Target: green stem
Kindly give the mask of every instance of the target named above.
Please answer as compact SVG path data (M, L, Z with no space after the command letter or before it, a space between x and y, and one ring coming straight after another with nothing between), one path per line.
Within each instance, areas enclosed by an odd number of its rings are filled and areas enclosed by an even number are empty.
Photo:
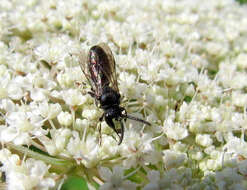
M29 157L33 158L37 160L41 160L48 164L52 165L53 168L60 171L65 171L69 170L73 167L75 167L75 163L73 161L61 159L54 158L49 156L38 153L31 150L25 147L21 146L17 146L11 143L9 143L8 146L9 147Z
M31 144L37 148L43 151L44 152L46 152L46 149L44 147L33 140L31 140Z

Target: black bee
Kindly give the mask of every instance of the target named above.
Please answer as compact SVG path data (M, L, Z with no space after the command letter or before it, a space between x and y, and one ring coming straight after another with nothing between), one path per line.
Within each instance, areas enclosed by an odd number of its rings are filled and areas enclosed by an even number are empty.
M107 44L101 43L90 48L88 55L88 57L81 55L80 60L80 64L82 71L89 82L91 86L91 91L88 93L93 97L94 97L96 101L96 105L100 104L100 108L104 110L104 114L100 117L100 121L105 120L109 127L113 129L119 137L120 139L118 144L120 145L122 142L124 134L124 126L122 120L130 119L138 121L148 125L152 125L150 123L141 119L128 115L125 109L120 106L120 100L121 96L119 92L117 81L116 68L115 61L112 53L110 49ZM120 130L116 130L113 120L114 119L120 122L121 128Z

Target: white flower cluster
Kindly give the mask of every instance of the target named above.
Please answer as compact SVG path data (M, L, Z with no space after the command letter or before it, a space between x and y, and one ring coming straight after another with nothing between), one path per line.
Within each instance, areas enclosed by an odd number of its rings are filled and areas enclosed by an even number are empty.
M245 178L247 174L247 142L246 138L247 120L246 112L247 104L247 7L232 0L209 0L205 1L189 0L159 0L155 1L107 0L102 1L92 0L81 1L77 0L64 1L54 0L48 1L28 0L24 1L18 0L13 1L1 0L0 8L0 141L2 149L0 153L0 169L6 176L6 180L0 181L9 189L43 189L60 188L68 176L72 174L77 175L86 180L88 186L93 189L100 185L100 189L118 190L127 189L222 189L247 189ZM125 121L125 132L122 144L118 146L118 137L105 122L98 123L103 111L96 106L94 99L86 93L91 89L79 66L79 54L85 54L91 46L101 42L107 43L115 56L119 87L122 98L121 106L125 107L128 113L149 121L153 126L146 126L142 123L129 120Z
M19 156L15 154L11 154L10 150L5 149L1 149L3 150L0 150L0 159L1 163L4 163L2 167L1 166L1 171L6 173L7 174L6 179L7 189L32 190L30 189L36 188L42 190L47 190L53 188L54 186L55 188L57 175L50 173L49 172L49 166L48 166L43 162L39 160L35 160L31 158L26 159L25 161L21 160Z

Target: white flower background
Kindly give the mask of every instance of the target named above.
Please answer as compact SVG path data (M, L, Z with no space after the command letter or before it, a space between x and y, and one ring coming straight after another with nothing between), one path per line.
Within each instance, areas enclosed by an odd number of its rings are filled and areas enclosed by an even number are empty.
M247 124L246 110L247 100L247 7L232 0L154 0L130 1L125 0L115 1L78 0L62 1L51 0L47 1L29 0L1 0L0 9L0 137L1 187L11 190L42 189L66 189L63 185L70 176L75 175L85 181L89 189L112 190L137 189L152 190L179 189L235 190L247 189L247 138L246 134ZM131 114L149 121L153 126L146 126L141 123L128 120L125 124L125 135L122 144L118 146L118 138L107 124L102 122L102 145L99 144L99 118L103 112L94 104L94 99L86 93L90 88L80 69L79 62L79 55L87 52L90 47L101 42L108 43L116 59L119 88L123 99L121 104Z

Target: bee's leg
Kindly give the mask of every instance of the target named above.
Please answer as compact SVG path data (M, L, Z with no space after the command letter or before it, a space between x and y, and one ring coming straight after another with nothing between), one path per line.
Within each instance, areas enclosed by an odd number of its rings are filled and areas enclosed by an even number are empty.
M98 126L99 136L99 144L101 147L102 141L101 128L101 123L100 121Z
M120 140L118 145L120 145L122 142L124 135L124 126L122 120L120 121L121 129L121 135Z
M97 96L93 90L92 88L91 91L88 92L89 95L95 99L95 103L98 108L98 101L100 100L100 96Z
M99 119L100 122L102 122L104 117L105 117L105 113L103 113L101 117Z
M92 89L91 91L88 91L88 94L92 97L98 100L99 100L99 98Z
M109 127L111 127L118 136L119 136L118 132L115 127L114 122L113 124L112 118L105 117L105 120Z
M120 145L122 143L124 132L122 124L122 121L121 124L121 132L117 131L119 130L116 130L115 126L112 120L112 118L109 118L105 117L105 120L109 127L111 127L114 131L119 137L120 139L118 145ZM119 132L121 135L120 137Z
M88 93L91 97L96 98L96 96L94 92L93 91L89 91Z
M83 90L83 86L86 86L86 83L84 82L79 81L75 81L74 84L78 89L79 87L79 89L83 95L86 95L88 93L84 88Z
M99 143L101 147L102 141L101 128L101 121L102 123L104 116L105 118L105 113L103 113L101 117L99 119L100 123L99 121L99 128L98 126L99 134Z

